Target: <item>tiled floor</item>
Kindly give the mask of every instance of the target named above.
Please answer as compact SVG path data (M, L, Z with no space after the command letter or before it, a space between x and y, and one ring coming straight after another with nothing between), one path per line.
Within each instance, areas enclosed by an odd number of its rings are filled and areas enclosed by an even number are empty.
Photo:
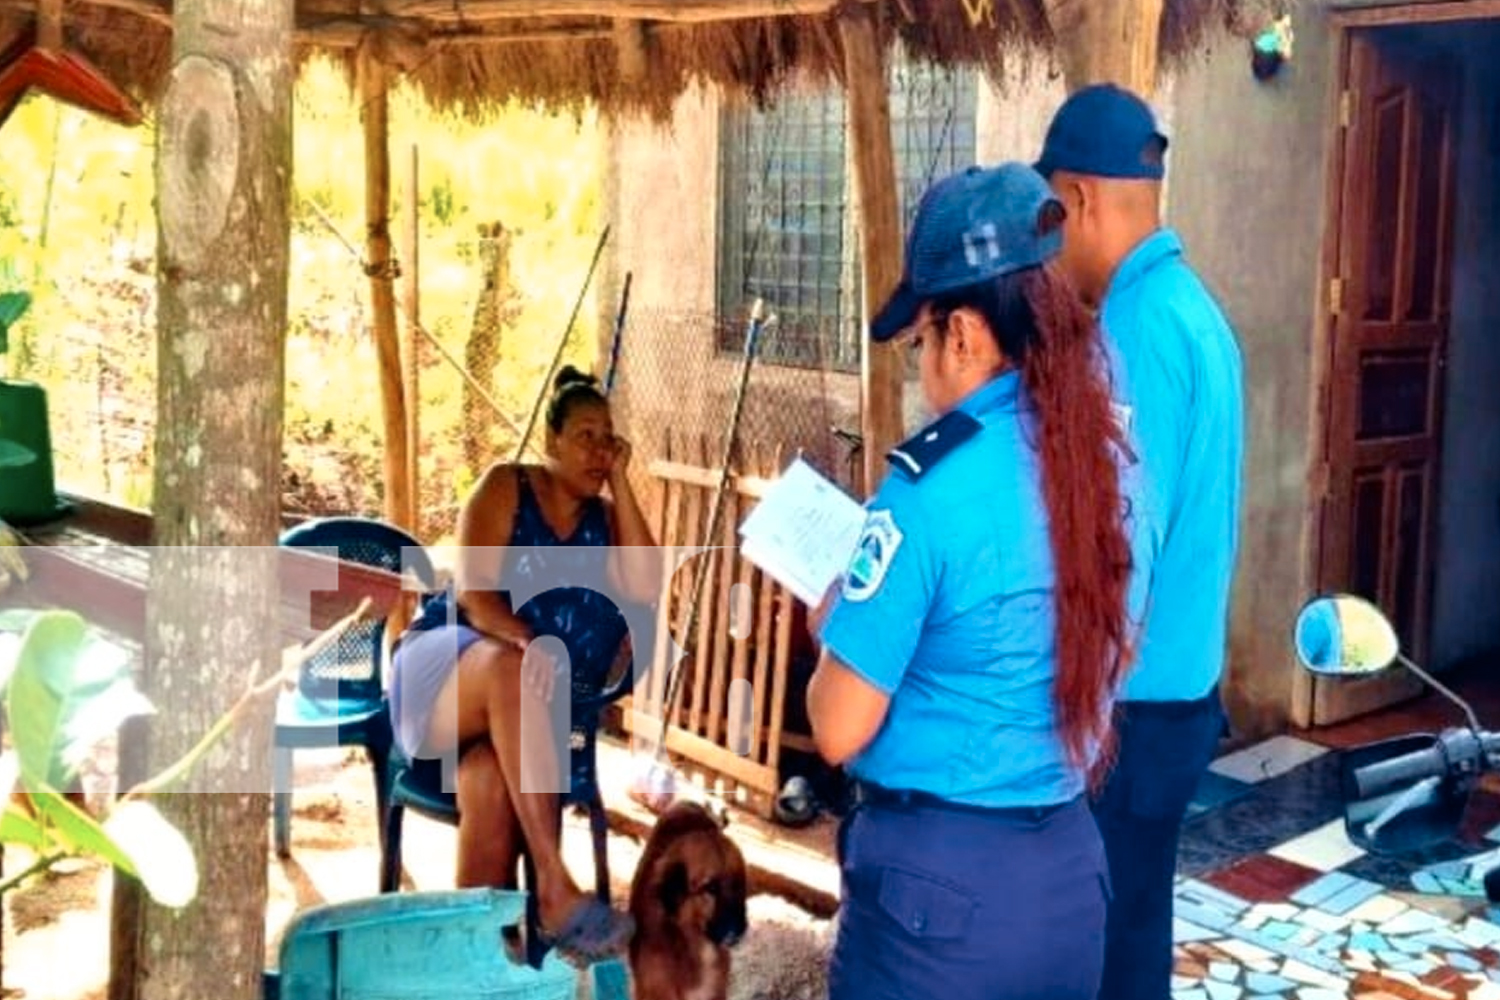
M1339 798L1337 752L1300 737L1282 736L1220 758L1204 780L1184 830L1175 916L1177 958L1173 1000L1335 1000L1500 1000L1500 912L1487 909L1479 879L1487 868L1500 862L1500 851L1482 834L1465 843L1452 843L1419 858L1368 855L1345 837Z

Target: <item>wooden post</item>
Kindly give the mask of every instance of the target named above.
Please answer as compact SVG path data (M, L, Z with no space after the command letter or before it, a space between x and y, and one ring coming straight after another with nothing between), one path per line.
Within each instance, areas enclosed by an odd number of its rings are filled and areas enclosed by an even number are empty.
M858 214L866 318L871 317L900 281L902 245L895 160L891 132L889 98L873 5L858 5L840 18L839 25L843 44L850 145L853 150L854 186ZM862 422L865 493L872 494L879 485L885 453L903 437L902 401L903 371L898 351L890 345L873 344L862 335Z
M406 465L408 484L408 520L413 534L420 538L421 523L420 482L418 459L420 452L420 417L419 354L421 339L418 329L420 321L419 252L420 232L419 191L419 150L414 143L411 147L406 189L405 235L403 251L404 307L406 319L402 352L406 409Z
M1148 99L1154 94L1158 67L1158 50L1163 0L1043 0L1047 15L1058 43L1067 89L1071 92L1094 83L1111 82L1127 88Z
M40 0L38 5L36 39L35 44L37 48L53 52L61 52L64 47L64 40L62 24L63 6L62 0Z
M379 35L367 35L358 56L358 77L365 150L367 247L366 267L371 284L374 337L380 374L384 436L385 519L411 532L411 485L408 479L408 430L402 380L401 354L396 325L394 279L389 218L390 192L390 162L388 140L388 72Z

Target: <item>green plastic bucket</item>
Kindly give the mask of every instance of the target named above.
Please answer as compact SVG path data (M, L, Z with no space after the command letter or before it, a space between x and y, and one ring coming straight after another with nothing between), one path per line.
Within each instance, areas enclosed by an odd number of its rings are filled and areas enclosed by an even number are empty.
M0 380L0 519L18 525L35 524L55 519L71 509L56 496L45 390L35 383L15 380Z

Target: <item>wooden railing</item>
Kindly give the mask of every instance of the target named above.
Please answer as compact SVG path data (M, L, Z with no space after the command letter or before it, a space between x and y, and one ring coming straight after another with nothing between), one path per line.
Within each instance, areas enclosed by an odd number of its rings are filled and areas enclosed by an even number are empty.
M144 639L151 552L151 515L71 496L75 506L74 514L54 524L27 531L32 544L24 554L31 576L24 586L6 594L0 605L65 607L79 612L96 626L133 645ZM281 549L277 554L282 595L281 625L285 642L307 641L354 609L363 598L371 600L371 614L387 614L411 600L398 574L351 562L344 562L314 550Z
M698 782L767 815L780 784L783 749L813 750L808 734L789 731L787 707L804 696L793 682L793 657L806 647L804 610L790 592L739 555L737 528L784 464L780 448L752 445L741 448L740 460L733 463L717 539L706 538L720 472L714 467L720 446L699 436L669 436L661 457L649 464L657 487L656 538L668 551L664 598L659 605L657 639L648 674L621 712L624 729L653 745L660 735L674 643L688 651L676 668L683 674L664 742L676 766ZM707 572L695 634L685 636L697 573ZM673 553L701 548L709 550L674 571Z

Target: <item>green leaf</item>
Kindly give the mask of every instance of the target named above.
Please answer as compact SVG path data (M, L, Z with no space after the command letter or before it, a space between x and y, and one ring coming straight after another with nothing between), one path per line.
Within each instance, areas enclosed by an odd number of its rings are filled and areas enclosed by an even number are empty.
M68 801L62 794L51 788L31 789L30 797L40 817L50 829L58 846L68 854L89 856L103 860L128 874L136 874L130 856L116 844L100 824L91 816Z
M0 325L7 326L12 325L20 319L30 307L32 300L30 293L22 291L0 293Z
M199 875L193 850L186 837L151 804L141 800L128 800L112 811L103 824L103 829L134 864L136 875L154 900L164 906L179 908L191 903L198 893Z
M22 780L29 789L66 787L90 749L104 737L116 731L123 719L150 711L150 706L135 688L129 673L129 658L123 650L89 632L81 617L71 612L51 610L39 613L25 632L6 693L8 721L14 746L19 754Z
M0 293L0 355L8 350L8 331L30 307L32 299L28 292L19 291L15 292Z
M0 438L0 468L27 466L37 458L35 452L15 442ZM0 353L3 353L4 334L0 332Z
M48 851L50 842L45 830L37 820L25 814L13 805L8 805L0 816L0 843L21 845L38 854L43 854Z
M20 844L40 854L46 852L48 840L45 830L37 820L25 814L11 802L11 796L19 776L19 759L13 751L0 754L0 810L0 843L11 844Z

